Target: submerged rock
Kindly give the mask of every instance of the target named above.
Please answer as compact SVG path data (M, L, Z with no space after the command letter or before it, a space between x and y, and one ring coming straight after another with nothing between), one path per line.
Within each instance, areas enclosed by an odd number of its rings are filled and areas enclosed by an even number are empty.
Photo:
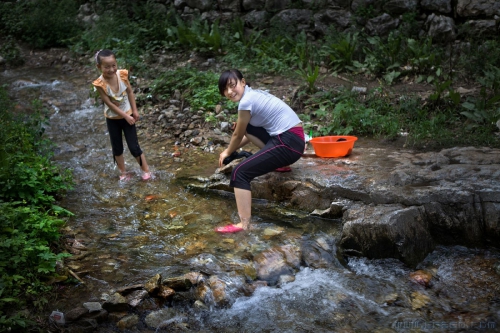
M293 172L285 174L269 173L252 180L252 197L279 203L286 203L287 207L308 212L327 218L342 218L343 229L339 246L344 254L380 258L396 258L411 266L415 266L427 256L438 244L449 245L481 246L496 245L500 240L500 149L465 147L444 149L440 151L418 152L407 149L402 149L355 146L351 155L345 158L317 158L312 154L307 154L293 165ZM192 179L188 187L194 190L232 191L227 173L216 173L212 177Z

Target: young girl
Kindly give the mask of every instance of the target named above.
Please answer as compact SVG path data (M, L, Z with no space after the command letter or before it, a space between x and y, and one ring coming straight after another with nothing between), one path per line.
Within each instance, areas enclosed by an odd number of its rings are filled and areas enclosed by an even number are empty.
M118 70L115 54L112 51L104 49L97 52L95 56L96 64L102 75L92 83L96 88L104 104L104 113L111 142L114 159L121 173L120 180L127 179L123 154L124 149L123 145L122 132L124 135L129 149L131 153L137 160L142 170L142 179L147 180L151 178L151 174L145 157L140 147L138 142L135 124L139 119L139 115L137 109L135 99L128 77L128 71L124 69Z
M301 122L297 115L288 105L278 98L266 92L250 88L239 70L233 69L223 72L220 77L218 85L220 94L235 102L239 102L238 109L238 119L228 147L220 154L219 166L223 165L223 160L237 150L250 142L257 146L260 150L244 160L234 168L231 175L230 184L234 189L240 222L217 228L216 231L222 233L231 233L248 229L251 218L251 188L250 183L254 178L273 171L285 172L290 170L289 165L295 162L302 156L305 147L304 134Z

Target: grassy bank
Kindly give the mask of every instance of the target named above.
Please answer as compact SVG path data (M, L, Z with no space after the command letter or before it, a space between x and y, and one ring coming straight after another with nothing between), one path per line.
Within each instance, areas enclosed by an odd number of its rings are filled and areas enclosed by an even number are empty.
M72 178L69 170L60 170L51 160L51 143L43 137L44 116L42 107L35 102L33 114L16 113L4 87L0 87L0 139L2 143L0 150L0 332L10 331L14 332L29 331L36 326L34 314L45 309L56 281L63 281L69 278L56 270L56 263L67 256L59 246L60 229L64 224L64 218L70 216L70 212L56 205L56 198L72 187Z
M66 1L44 0L45 6L22 0L0 4L0 27L8 36L0 53L13 65L22 63L14 40L21 40L39 49L57 46L68 47L76 54L89 56L99 49L108 48L116 51L122 66L133 69L135 75L149 78L155 81L152 93L170 99L174 87L181 88L185 99L195 109L201 105L211 106L221 101L214 86L217 73L205 73L185 67L159 73L150 67L164 54L197 54L207 58L215 58L226 67L244 68L246 73L287 76L302 86L291 103L304 120L308 133L311 129L315 135L346 134L392 138L407 132L407 145L414 147L469 145L500 146L496 123L500 117L500 38L479 39L461 32L461 43L443 44L434 43L429 37L419 37L420 29L414 14L404 14L400 27L385 37L368 36L361 31L338 32L332 27L327 34L314 40L304 33L289 35L277 27L263 31L246 29L242 20L209 23L196 18L190 24L183 21L173 8L167 8L150 1L127 2L98 0L90 2L99 18L93 25L76 24L77 11L83 1ZM349 85L346 89L318 87L322 77L339 75L377 82L377 86L369 90L367 96L351 93ZM434 93L424 97L415 93L393 89L402 84L426 84ZM465 94L456 88L463 85L477 87L472 94ZM50 25L51 29L34 28L40 25ZM192 87L193 82L199 85L198 90Z

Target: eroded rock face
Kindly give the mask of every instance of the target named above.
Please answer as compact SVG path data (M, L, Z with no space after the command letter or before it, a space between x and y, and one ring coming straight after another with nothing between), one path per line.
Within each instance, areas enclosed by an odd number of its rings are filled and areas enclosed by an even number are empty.
M355 147L352 154L345 158L318 158L311 154L307 154L292 166L292 173L282 174L273 172L255 179L252 183L253 198L262 198L313 214L333 217L342 214L343 231L341 236L340 247L343 253L374 258L397 258L409 265L414 266L433 250L436 244L476 246L495 245L500 239L500 149L464 147L445 149L434 152L417 152L387 148L373 148ZM219 173L207 179L199 179L199 184L191 184L192 189L196 187L232 191L229 185L228 175Z

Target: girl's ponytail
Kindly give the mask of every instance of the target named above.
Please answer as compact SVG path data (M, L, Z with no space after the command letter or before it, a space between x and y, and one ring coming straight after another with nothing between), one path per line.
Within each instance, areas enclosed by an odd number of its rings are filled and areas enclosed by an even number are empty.
M98 51L97 51L95 55L95 60L97 65L100 65L101 61L100 62L100 57L106 57L111 56L116 57L114 53L110 50L106 49L102 49Z

